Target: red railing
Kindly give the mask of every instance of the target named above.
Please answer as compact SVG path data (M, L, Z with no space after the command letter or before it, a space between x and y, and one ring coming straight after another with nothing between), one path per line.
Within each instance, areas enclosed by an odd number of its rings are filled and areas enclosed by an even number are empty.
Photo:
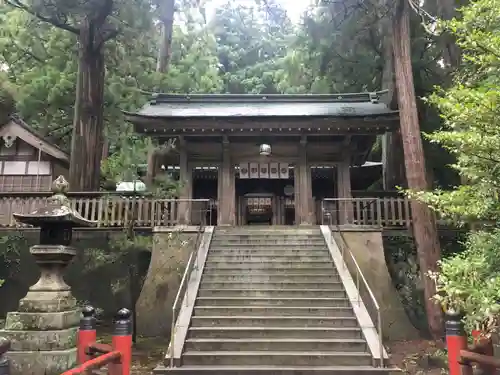
M87 374L94 370L102 369L107 366L108 371L108 375L130 375L132 348L132 333L131 312L126 309L121 309L117 314L114 324L114 330L111 345L96 343L97 336L96 327L95 310L90 306L85 306L82 312L83 316L80 322L80 328L78 333L77 352L79 366L62 373L62 375L68 375Z
M455 312L448 312L446 315L446 337L448 353L448 357L449 375L474 375L473 367L474 363L478 367L482 374L489 375L495 375L499 373L496 369L500 369L500 359L494 357L493 343L490 337L483 336L480 331L472 331L472 337L475 343L471 346L468 345L468 338L464 328L461 315Z

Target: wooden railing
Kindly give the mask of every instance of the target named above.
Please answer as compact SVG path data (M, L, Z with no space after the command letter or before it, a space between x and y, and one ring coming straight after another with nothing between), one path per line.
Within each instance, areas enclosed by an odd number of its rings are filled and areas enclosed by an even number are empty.
M207 199L180 200L174 199L160 199L149 196L135 196L113 193L69 193L68 197L72 208L85 218L97 222L99 227L122 227L128 224L134 215L136 227L174 226L182 223L180 218L185 217L185 212L188 206L190 212L188 220L191 225L215 225L212 219L217 203ZM411 223L410 201L404 197L370 198L327 198L317 202L316 212L318 224L330 224L373 225L388 227L409 227ZM21 226L13 219L12 213L30 213L46 204L51 193L13 193L0 195L0 227L17 227ZM273 213L278 216L280 210ZM272 224L284 224L277 221Z
M212 206L211 200L205 199L182 200L174 199L161 199L145 196L130 196L114 194L101 194L91 193L86 195L78 194L69 194L70 206L86 219L96 221L99 227L122 227L126 225L133 219L136 227L173 226L180 224L186 209L190 211L189 221L194 224L210 225L210 213ZM13 213L30 213L46 204L50 197L50 193L36 194L26 194L6 195L0 196L0 227L17 227L22 226L13 219Z
M410 227L411 223L410 199L402 197L372 198L368 197L358 198L326 198L321 201L322 224L338 225L339 224L376 226L389 227Z
M460 353L459 361L461 365L461 375L474 375L473 365L476 364L481 370L482 368L481 374L495 375L500 367L500 359L499 359L492 355L486 355L479 352L472 350L461 350Z

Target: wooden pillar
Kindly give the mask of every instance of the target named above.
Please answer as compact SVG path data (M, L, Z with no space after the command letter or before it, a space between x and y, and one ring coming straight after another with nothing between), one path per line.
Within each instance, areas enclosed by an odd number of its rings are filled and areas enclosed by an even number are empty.
M146 179L145 184L149 187L153 186L154 180L158 173L161 167L161 162L157 149L154 149L149 152L148 156L147 165Z
M316 224L316 220L314 218L314 211L315 213L314 204L314 198L312 192L312 171L311 167L308 162L306 162L305 167L306 181L307 185L306 190L307 201L306 220L307 224Z
M179 197L180 201L178 208L178 223L184 225L189 225L191 222L191 216L192 202L188 201L192 199L192 169L189 163L186 143L183 137L180 137L179 142L180 149L179 150L179 179L181 186Z
M296 218L298 217L297 223L300 225L308 225L312 224L312 211L310 205L312 199L311 182L311 173L307 160L307 139L304 135L300 142L299 148L298 169L299 178L295 180L298 181L298 202L296 202L296 211L298 209L298 213L296 212Z
M351 186L350 173L350 154L348 153L344 155L343 160L338 164L337 169L337 186L338 198L340 199L338 207L339 209L339 224L345 224L352 223L353 212L352 211L352 202L347 199L352 198Z
M294 204L295 224L298 225L301 221L301 216L300 195L300 170L299 163L297 162L294 167Z
M382 144L381 143L382 153L382 174L383 190L388 190L388 187L390 183L388 173L390 172L388 164L389 158L390 158L388 145L390 140L387 138L389 138L391 133L387 132L381 136Z
M223 141L222 158L221 166L219 169L218 192L220 193L218 199L218 225L235 225L235 180L234 167L231 158L228 140L226 136Z

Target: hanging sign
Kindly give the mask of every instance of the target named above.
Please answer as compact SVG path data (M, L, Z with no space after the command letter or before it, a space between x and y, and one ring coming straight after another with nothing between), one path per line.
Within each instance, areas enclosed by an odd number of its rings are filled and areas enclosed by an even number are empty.
M282 179L288 179L289 177L289 167L288 163L279 163L279 177Z
M254 179L258 179L259 177L259 164L257 163L250 163L249 170L250 170L249 174L249 178Z
M239 163L239 177L242 179L289 179L289 163L279 163L275 162L269 163L260 163L254 162L246 163Z
M259 177L262 178L269 179L269 164L265 163L261 163L260 165L259 163Z
M247 163L240 163L239 168L239 177L242 179L248 179L249 177L249 164Z
M273 162L269 164L269 178L274 179L279 179L279 163Z

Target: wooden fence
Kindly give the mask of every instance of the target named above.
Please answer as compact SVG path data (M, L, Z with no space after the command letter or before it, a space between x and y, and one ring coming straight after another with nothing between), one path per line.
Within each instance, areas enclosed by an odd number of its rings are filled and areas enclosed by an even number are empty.
M368 198L370 197L356 198L326 198L321 202L322 224L343 224L372 226L393 227L410 227L411 223L410 199L402 197Z
M158 199L145 196L143 197L106 194L107 195L69 196L70 207L75 210L85 219L96 221L98 227L124 227L134 218L136 227L173 226L178 225L181 217L189 207L190 216L189 220L194 224L205 224L209 226L211 203L208 199L179 200L175 199ZM13 217L12 213L30 213L46 204L51 195L35 196L31 193L31 196L6 196L0 197L0 227L17 227L21 226Z
M174 199L159 199L146 196L130 196L114 194L90 193L81 193L68 196L72 208L85 218L97 222L99 227L122 227L128 224L134 215L136 227L173 226L180 224L179 220L189 206L190 216L189 221L194 225L202 224L214 226L215 222L211 221L217 206L216 202L206 199L196 199L183 201ZM335 224L374 225L386 227L409 227L411 223L410 201L405 197L367 198L330 198L318 201L315 210L318 224ZM31 193L13 194L0 196L0 227L16 227L20 225L12 217L12 213L29 213L45 205L51 194ZM280 212L274 212L275 216Z

